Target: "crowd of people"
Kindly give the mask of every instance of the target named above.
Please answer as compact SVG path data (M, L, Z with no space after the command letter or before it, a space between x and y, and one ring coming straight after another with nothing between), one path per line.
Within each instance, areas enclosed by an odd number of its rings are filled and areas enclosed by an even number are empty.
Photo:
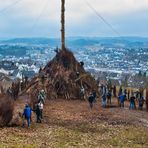
M147 101L144 97L144 93L143 90L138 90L134 92L135 91L128 89L127 91L126 87L124 90L121 85L120 87L117 94L117 88L114 84L114 86L110 86L103 84L102 83L99 87L99 95L100 93L102 103L101 103L103 108L104 108L108 107L112 105L112 99L115 98L117 99L117 106L124 108L125 104L125 100L127 102L129 102L129 109L136 109L143 110L144 105L145 103L148 109L148 99ZM93 104L96 102L97 96L96 90L93 89L88 96L87 95L83 86L81 86L80 89L80 98L81 100L85 100L86 98L86 96L88 101L91 109L93 108ZM137 106L138 103L138 108Z
M131 93L128 89L128 92L125 88L123 91L122 87L119 88L118 95L117 93L116 86L114 86L110 88L106 85L102 84L100 87L99 91L101 98L102 103L101 103L103 108L105 108L112 105L112 98L117 98L117 106L124 108L125 104L125 101L129 101L129 109L134 109L138 108L139 110L143 110L143 108L145 101L144 97L142 92L138 91L135 92L131 91ZM33 109L28 105L30 104L26 104L23 114L23 117L26 119L28 127L30 126L31 122L31 115L33 110L36 114L36 121L37 123L41 123L43 118L43 110L45 102L46 95L44 90L40 90L42 91L39 91L37 100L38 100L36 104L35 103L35 108ZM89 95L88 98L89 105L91 109L93 108L93 104L96 103L97 99L97 93L95 89L93 89ZM80 97L84 99L85 99L85 90L83 86L80 89ZM138 102L138 106L137 108L137 103L135 102Z
M117 96L116 86L115 86L112 88L107 87L107 85L103 85L103 83L100 88L100 92L102 100L102 107L107 107L107 105L111 105L111 101L112 97L117 98L117 100L118 104L116 104L120 107L124 107L125 101L129 101L129 109L135 109L137 108L136 103L137 101L138 103L138 109L143 110L143 108L145 101L143 94L143 92L138 91L134 92L132 91L130 92L129 90L125 89L123 90L121 86L119 89L118 95Z

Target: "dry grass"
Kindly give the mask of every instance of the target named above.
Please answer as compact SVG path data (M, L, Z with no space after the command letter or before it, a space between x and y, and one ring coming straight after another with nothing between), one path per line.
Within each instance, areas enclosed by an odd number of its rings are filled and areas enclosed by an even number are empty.
M45 147L46 148L63 148L72 147L81 148L85 147L94 148L110 148L114 147L135 148L148 148L148 128L146 125L146 123L141 121L142 113L144 118L148 122L147 112L134 111L130 111L126 109L112 108L102 109L99 103L95 105L92 111L88 108L88 103L83 101L67 101L59 100L55 101L53 100L46 103L44 114L44 120L42 124L37 124L33 122L30 128L13 127L0 129L1 136L0 139L0 147L31 148ZM19 107L24 105L24 101L19 101L18 105ZM121 116L122 114L126 114L126 116Z

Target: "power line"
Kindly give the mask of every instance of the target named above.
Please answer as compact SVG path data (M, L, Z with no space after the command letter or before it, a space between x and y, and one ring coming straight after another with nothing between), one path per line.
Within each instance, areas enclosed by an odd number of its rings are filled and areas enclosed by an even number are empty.
M34 21L33 25L31 29L32 30L33 28L33 31L36 26L42 15L44 11L44 9L45 11L48 5L49 1L50 0L47 0L44 4L42 9L38 16L37 17Z
M92 5L86 0L87 1L85 1L88 7L92 10L93 10L93 11L99 19L101 19L112 31L120 37L121 37L120 33L105 19Z
M121 41L124 40L124 39L118 31L105 19L93 6L86 0L87 1L85 1L88 7L95 13L97 17L103 21L118 37L120 37L119 41L120 39ZM127 55L125 55L124 57L126 60L127 56Z
M97 17L103 21L112 31L120 37L121 37L120 33L104 18L90 3L86 0L87 1L85 1L88 7L95 13ZM3 13L14 6L24 0L17 0L15 1L9 5L4 8L0 10L0 14ZM34 26L33 24L33 29L34 27L37 23L38 21L41 17L43 12L47 6L47 3L50 1L47 1L44 6L41 12L35 21Z
M14 6L24 0L17 0L15 1L4 8L0 10L0 14L4 13L6 11Z

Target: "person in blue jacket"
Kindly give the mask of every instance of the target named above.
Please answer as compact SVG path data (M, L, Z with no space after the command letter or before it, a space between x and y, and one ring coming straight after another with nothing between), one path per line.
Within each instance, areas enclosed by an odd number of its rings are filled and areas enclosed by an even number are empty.
M124 102L126 97L125 94L122 93L119 97L120 103L120 107L124 107Z
M27 122L28 128L30 126L31 122L31 113L32 111L29 105L27 103L24 110L24 114L22 115L24 115L26 120L27 120Z

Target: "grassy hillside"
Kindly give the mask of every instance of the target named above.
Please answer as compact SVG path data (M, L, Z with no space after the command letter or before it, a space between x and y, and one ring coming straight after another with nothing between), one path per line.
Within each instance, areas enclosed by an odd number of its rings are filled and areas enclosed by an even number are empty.
M66 148L68 147L73 148L75 147L80 148L86 147L93 148L110 148L114 147L135 148L148 148L148 119L147 112L143 111L129 111L126 104L126 109L122 109L115 107L103 109L101 108L100 103L95 104L93 110L90 110L87 102L83 101L68 101L60 100L54 101L50 100L52 101L46 102L44 113L44 120L42 124L36 124L33 116L33 122L30 128L23 128L19 126L0 129L1 136L0 137L0 148L6 147L21 148L37 148L41 147L50 148ZM16 107L16 111L19 107L23 109L24 103L23 101L18 101ZM114 105L116 105L116 100L114 100Z

